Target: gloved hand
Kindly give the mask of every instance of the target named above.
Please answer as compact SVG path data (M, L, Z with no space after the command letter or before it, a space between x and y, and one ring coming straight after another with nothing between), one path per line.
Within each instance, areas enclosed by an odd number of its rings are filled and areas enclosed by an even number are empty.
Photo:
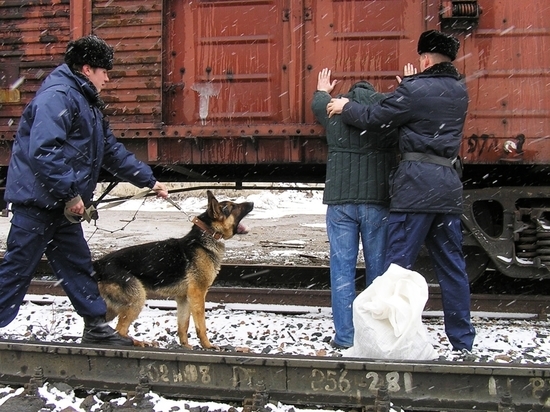
M89 223L91 220L95 220L98 218L98 214L94 204L87 208L86 209L80 195L66 202L64 211L65 217L72 223L80 223L82 219L83 219Z

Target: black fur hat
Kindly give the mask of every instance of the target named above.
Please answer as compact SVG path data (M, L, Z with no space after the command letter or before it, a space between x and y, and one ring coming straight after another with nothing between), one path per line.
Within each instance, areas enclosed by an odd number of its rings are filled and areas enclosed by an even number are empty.
M67 64L71 69L80 67L86 64L95 67L111 70L113 65L114 50L103 40L94 35L89 35L68 43L64 59Z
M444 55L448 57L453 61L455 60L460 46L459 40L452 36L436 30L431 30L421 33L418 43L418 54L429 53L436 53Z

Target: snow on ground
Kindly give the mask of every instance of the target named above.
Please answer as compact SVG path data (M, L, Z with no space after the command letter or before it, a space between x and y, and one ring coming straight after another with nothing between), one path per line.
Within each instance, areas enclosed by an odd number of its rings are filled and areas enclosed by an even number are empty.
M306 307L284 307L290 314L274 313L282 307L235 304L220 305L209 303L207 314L208 334L212 342L220 346L222 350L269 354L292 354L316 357L333 356L342 356L342 352L332 348L329 343L333 333L330 308ZM445 334L441 318L437 313L425 313L423 321L428 333L429 340L436 350L441 360L462 361L532 364L547 364L550 358L550 346L548 339L550 332L550 324L546 321L519 318L515 320L492 318L477 314L473 319L477 334L474 350L475 360L451 351ZM24 304L14 322L0 330L0 338L34 341L72 342L79 343L84 324L65 297L48 297L28 296L38 301L48 301L48 305L32 303ZM145 341L157 343L161 348L180 348L177 336L176 311L173 302L150 300L129 333L134 337ZM49 383L40 389L41 395L56 405L55 412L60 412L69 405L77 411L84 411L79 406L83 400L75 396L73 391L61 392ZM226 404L168 400L152 394L151 402L155 405L155 411L168 411L175 407L192 411L194 405L210 405L209 410L229 411ZM267 405L274 412L302 412L299 408L287 405ZM192 323L190 329L190 344L194 346L194 350L201 350ZM9 398L2 394L16 395L12 388L0 389L0 406ZM241 412L241 408L236 408L236 412Z
M227 304L223 305L209 303L207 314L208 334L212 342L220 346L223 350L270 354L293 354L318 357L327 356L342 356L342 352L332 348L329 343L334 333L330 308L304 307L285 308L293 314L274 313L280 308L272 306ZM533 364L547 364L550 359L550 324L546 319L536 320L523 317L519 314L515 320L493 318L483 313L472 313L477 335L473 351L476 359L452 352L445 334L442 319L437 313L425 313L423 319L429 340L441 360ZM27 297L34 301L46 300L48 305L27 302L22 306L16 319L8 326L0 329L0 339L14 339L79 343L84 324L65 297ZM256 207L247 219L258 219L289 214L324 214L326 209L322 202L322 191L255 192L236 201L254 201ZM169 301L148 301L147 306L129 331L133 337L158 344L162 348L178 347L175 305ZM77 411L85 410L78 407L83 399L76 398L72 392L62 396L56 388L47 383L41 390L41 395L57 405L55 411L61 411L69 405ZM179 211L167 202L157 199L148 199L144 204L142 200L131 200L117 207L126 210L139 207L145 210ZM167 411L173 408L192 409L194 402L162 399L152 394L155 411ZM190 196L177 201L185 211L200 212L204 209L205 199ZM0 406L10 397L17 393L11 388L0 388ZM273 412L301 411L300 409L286 405L268 405ZM199 349L193 325L190 326L190 344ZM210 409L228 410L228 405L214 404Z
M225 304L207 303L207 326L209 339L223 350L262 354L280 354L314 356L342 356L342 352L331 347L329 342L334 333L330 308L315 307L242 304ZM477 362L491 361L504 363L543 364L550 360L550 321L531 319L516 313L515 319L502 319L487 313L473 312L473 322L477 334L473 352ZM0 338L9 339L79 343L84 323L74 310L66 297L27 295L32 302L24 303L15 321L0 330ZM153 342L161 348L181 348L177 337L176 308L174 301L150 300L130 330L130 335L139 340ZM429 341L435 348L441 360L463 360L460 355L452 351L444 331L441 314L437 312L425 312L423 319ZM200 350L199 342L195 334L193 321L189 329L189 342L196 350ZM116 319L111 325L116 326Z
M127 398L123 396L119 398L104 402L97 394L82 398L76 396L74 391L67 385L46 382L42 387L38 388L38 394L45 402L48 407L54 409L41 409L40 412L81 412L110 410L114 407L129 407ZM244 408L224 403L168 399L151 392L146 395L147 409L123 409L127 411L135 411L139 410L161 412L178 411L201 412L207 411L214 412L241 412ZM301 408L291 405L268 403L265 407L265 411L278 412L323 412L321 409L311 409ZM0 411L2 406L13 397L24 394L24 389L20 388L0 387ZM324 412L339 412L332 409ZM5 412L18 412L13 409Z
M342 356L342 352L334 349L328 344L333 334L333 329L330 309L314 307L284 307L292 314L286 315L273 312L283 307L230 304L223 306L209 303L207 314L208 334L212 342L220 346L222 350L269 354L293 354L317 357L330 356ZM519 318L514 320L489 318L479 314L472 319L478 333L473 353L476 357L475 362L491 361L500 363L543 364L547 364L550 358L550 345L547 340L550 333L550 322ZM0 338L37 341L79 342L83 326L81 318L75 314L67 298L28 296L38 301L48 301L49 305L29 303L23 305L15 321L0 331ZM150 342L155 342L162 348L178 348L175 304L171 302L151 300L131 329L131 336ZM469 361L473 360L450 350L441 319L437 313L425 313L424 321L430 342L436 350L441 360ZM73 391L61 392L49 382L40 389L41 395L55 405L53 411L60 412L69 405L77 411L84 411L80 406L83 399L76 397ZM229 405L222 404L165 399L150 393L156 411L178 410L201 410L192 407L210 405L209 410L229 411ZM299 408L287 405L271 405L267 406L273 412L302 412ZM11 388L0 389L0 405L10 397L18 393ZM201 350L191 323L190 332L190 344L194 346L194 350ZM236 408L235 412L241 412L241 408ZM96 399L97 406L102 403Z

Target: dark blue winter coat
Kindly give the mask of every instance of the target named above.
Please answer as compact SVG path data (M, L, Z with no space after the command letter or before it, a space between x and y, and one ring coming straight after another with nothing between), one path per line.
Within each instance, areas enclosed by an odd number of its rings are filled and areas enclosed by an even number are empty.
M371 131L379 131L391 128L399 128L399 147L401 154L412 152L429 154L451 159L458 156L468 104L468 96L466 87L455 67L450 63L439 63L416 75L404 78L396 90L379 103L367 106L352 102L347 103L343 108L342 119L345 123ZM391 201L389 209L393 212L453 213L462 214L462 184L457 173L453 168L427 162L402 160L391 180L390 191Z
M95 88L84 79L75 75L64 63L54 70L45 80L34 98L24 110L15 139L8 171L5 196L7 202L49 209L64 209L65 202L80 195L86 205L90 204L102 166L121 179L140 187L153 187L156 181L149 166L140 161L119 142L118 143L98 107L98 98Z

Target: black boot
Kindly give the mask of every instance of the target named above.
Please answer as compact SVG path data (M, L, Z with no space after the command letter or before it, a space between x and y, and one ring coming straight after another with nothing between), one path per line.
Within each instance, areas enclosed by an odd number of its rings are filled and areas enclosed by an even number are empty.
M81 342L83 344L95 344L121 346L133 346L133 340L130 338L122 336L106 322L105 317L84 317L85 324L83 336Z

